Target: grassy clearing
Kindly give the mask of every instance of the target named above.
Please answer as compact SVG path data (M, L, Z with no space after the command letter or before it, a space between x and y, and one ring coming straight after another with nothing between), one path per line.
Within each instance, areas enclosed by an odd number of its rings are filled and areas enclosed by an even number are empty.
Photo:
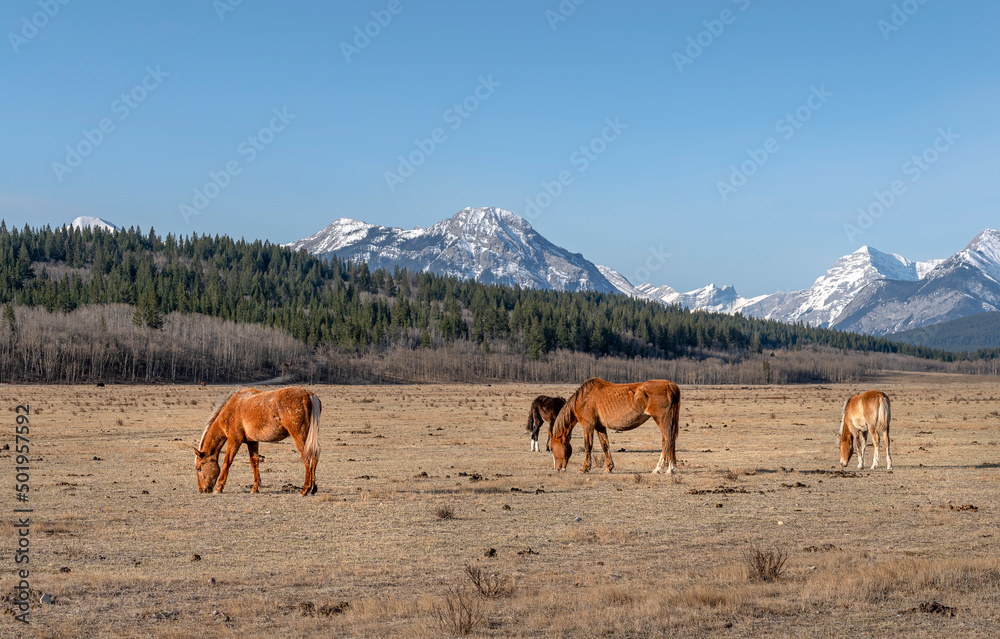
M491 637L788 635L828 637L858 630L920 636L993 636L1000 625L1000 561L995 557L999 436L988 414L999 406L994 382L977 378L903 375L875 384L893 397L893 471L840 469L834 435L843 399L862 387L684 387L677 478L649 475L659 455L659 434L653 425L610 435L616 473L578 473L583 453L578 431L568 473L555 474L548 453L529 453L523 415L535 394L567 395L566 386L466 385L315 387L324 403L317 496L307 499L285 489L301 485L304 470L292 443L261 444L262 492L254 496L247 453L240 451L224 495L198 495L190 450L221 387L0 387L0 409L27 402L32 405L32 589L55 596L55 604L33 607L31 628L16 627L9 614L0 616L0 636L78 637L227 637L250 633L289 636L425 637L464 633ZM786 558L774 579L751 578L744 550L773 550ZM0 594L9 594L15 585L11 525L0 530ZM0 465L10 465L10 451L0 450Z

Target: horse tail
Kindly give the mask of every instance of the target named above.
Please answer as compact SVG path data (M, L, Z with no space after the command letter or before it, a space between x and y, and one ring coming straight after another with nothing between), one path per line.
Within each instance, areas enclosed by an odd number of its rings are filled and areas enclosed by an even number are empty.
M312 458L318 457L320 451L320 447L318 439L321 411L321 402L317 395L309 392L308 396L311 401L311 408L307 410L309 417L309 427L304 449L306 456Z
M529 410L528 421L526 427L526 432L533 434L536 432L536 425L541 421L541 417L539 413L538 400L536 399L532 404Z
M888 433L890 420L891 416L890 403L888 396L884 393L880 393L876 430L876 432L884 432Z
M675 385L671 396L671 402L667 412L667 421L669 425L668 431L673 442L675 442L679 431L680 390Z

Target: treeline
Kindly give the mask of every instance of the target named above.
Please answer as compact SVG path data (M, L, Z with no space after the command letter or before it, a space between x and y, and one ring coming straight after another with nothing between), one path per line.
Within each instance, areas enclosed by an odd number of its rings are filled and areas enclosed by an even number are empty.
M164 317L161 330L151 330L132 321L138 308L117 304L82 307L68 313L19 306L0 321L0 378L1 382L88 383L137 383L166 382L249 383L273 379L296 380L311 383L382 383L471 381L573 382L596 376L618 382L662 377L684 384L776 384L822 382L855 382L888 369L905 370L996 373L997 361L947 363L904 356L853 352L846 355L837 350L820 346L733 357L720 353L705 353L702 358L625 358L559 350L535 360L503 341L494 341L488 352L470 339L458 339L446 345L439 337L430 348L410 348L400 345L360 352L344 351L331 347L310 349L283 330L251 324L242 324L198 314L172 313Z
M132 322L136 307L120 304L81 307L69 313L49 312L42 308L6 307L0 325L0 382L34 381L50 383L199 381L218 382L245 380L260 381L306 370L311 361L311 350L284 331L253 324L241 324L202 315L173 313L165 318L161 330L149 330Z
M67 320L82 321L79 311L118 304L132 307L128 325L149 332L148 343L174 339L166 334L189 324L169 317L213 317L243 327L264 326L306 347L288 363L265 352L246 369L280 371L283 364L297 367L320 352L363 358L447 348L488 361L492 355L538 362L572 354L628 360L657 361L688 357L705 362L714 356L738 366L766 352L817 348L905 355L947 361L994 359L995 351L974 356L935 350L874 337L730 315L695 312L614 294L588 292L570 293L481 284L433 274L381 269L371 272L365 264L321 259L265 242L237 240L222 236L159 237L152 228L147 234L135 228L118 232L71 228L9 229L0 221L0 304L6 304L3 323L9 327L15 309L43 309ZM172 354L168 379L213 377L203 354L181 364ZM143 373L112 357L116 372L139 379L160 378L167 364L157 359ZM108 351L120 347L146 333L141 331L109 341ZM84 356L75 343L65 344L74 354L65 356L65 364ZM36 377L42 371L25 366L24 373Z
M900 341L949 351L972 352L976 355L989 356L1000 344L1000 312L984 312L932 325L909 330L894 334L892 338Z

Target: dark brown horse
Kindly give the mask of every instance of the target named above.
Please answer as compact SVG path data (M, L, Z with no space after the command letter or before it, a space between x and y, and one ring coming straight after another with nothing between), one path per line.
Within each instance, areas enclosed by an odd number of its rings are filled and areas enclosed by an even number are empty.
M552 397L540 395L532 403L530 407L526 432L531 435L531 451L539 451L539 445L538 440L541 426L545 421L549 422L546 450L550 450L549 443L552 433L552 426L557 416L567 400L560 397Z
M668 463L666 472L672 474L676 472L675 442L678 433L680 392L678 387L670 381L658 380L627 384L614 384L598 378L593 378L583 383L568 400L556 419L550 444L556 470L565 470L572 452L570 439L573 427L578 421L583 425L585 454L582 472L590 471L593 434L596 430L604 452L607 473L614 469L606 430L626 431L637 427L652 417L662 433L662 455L653 473L662 472L664 463Z
M892 470L890 448L889 427L891 415L889 397L881 391L867 391L850 397L845 403L838 433L838 441L841 452L841 467L846 466L855 451L859 456L857 469L863 468L868 435L871 432L875 449L871 469L878 467L880 438L884 434L886 450L887 469Z
M320 451L318 437L321 403L317 396L304 388L290 387L266 392L249 388L238 390L220 398L207 422L196 452L196 468L200 493L211 492L217 481L216 492L223 492L230 467L241 444L246 443L254 476L253 493L259 492L260 483L258 449L259 442L275 442L292 437L305 465L305 480L301 495L316 492L315 471ZM226 454L220 477L219 454L225 444Z

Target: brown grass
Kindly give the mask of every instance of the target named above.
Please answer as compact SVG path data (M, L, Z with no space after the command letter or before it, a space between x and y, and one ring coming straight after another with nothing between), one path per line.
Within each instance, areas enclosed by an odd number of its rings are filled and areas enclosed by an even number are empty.
M32 589L56 596L56 604L32 607L30 628L15 627L10 616L0 614L0 636L79 637L173 637L278 636L425 637L468 633L479 636L832 636L852 627L866 634L991 637L1000 623L1000 559L996 559L997 430L991 412L1000 406L994 380L977 378L902 375L865 385L772 388L752 386L683 387L678 479L649 475L659 455L659 433L653 424L610 436L616 473L579 473L583 450L578 430L568 472L555 474L548 453L529 453L523 423L529 402L538 394L567 395L572 386L518 385L314 386L323 402L318 496L305 498L282 488L301 485L304 470L292 443L261 444L262 492L254 495L246 451L239 451L224 495L197 494L190 450L220 389L182 386L90 387L0 386L0 414L20 403L31 404ZM841 472L834 435L844 397L867 388L884 388L893 399L893 471ZM780 580L749 582L742 549L752 545L787 552ZM0 597L14 587L13 526L0 526ZM479 583L500 596L481 596L466 566L479 567ZM0 466L12 467L11 451L0 450ZM3 497L8 512L15 506L12 492Z

